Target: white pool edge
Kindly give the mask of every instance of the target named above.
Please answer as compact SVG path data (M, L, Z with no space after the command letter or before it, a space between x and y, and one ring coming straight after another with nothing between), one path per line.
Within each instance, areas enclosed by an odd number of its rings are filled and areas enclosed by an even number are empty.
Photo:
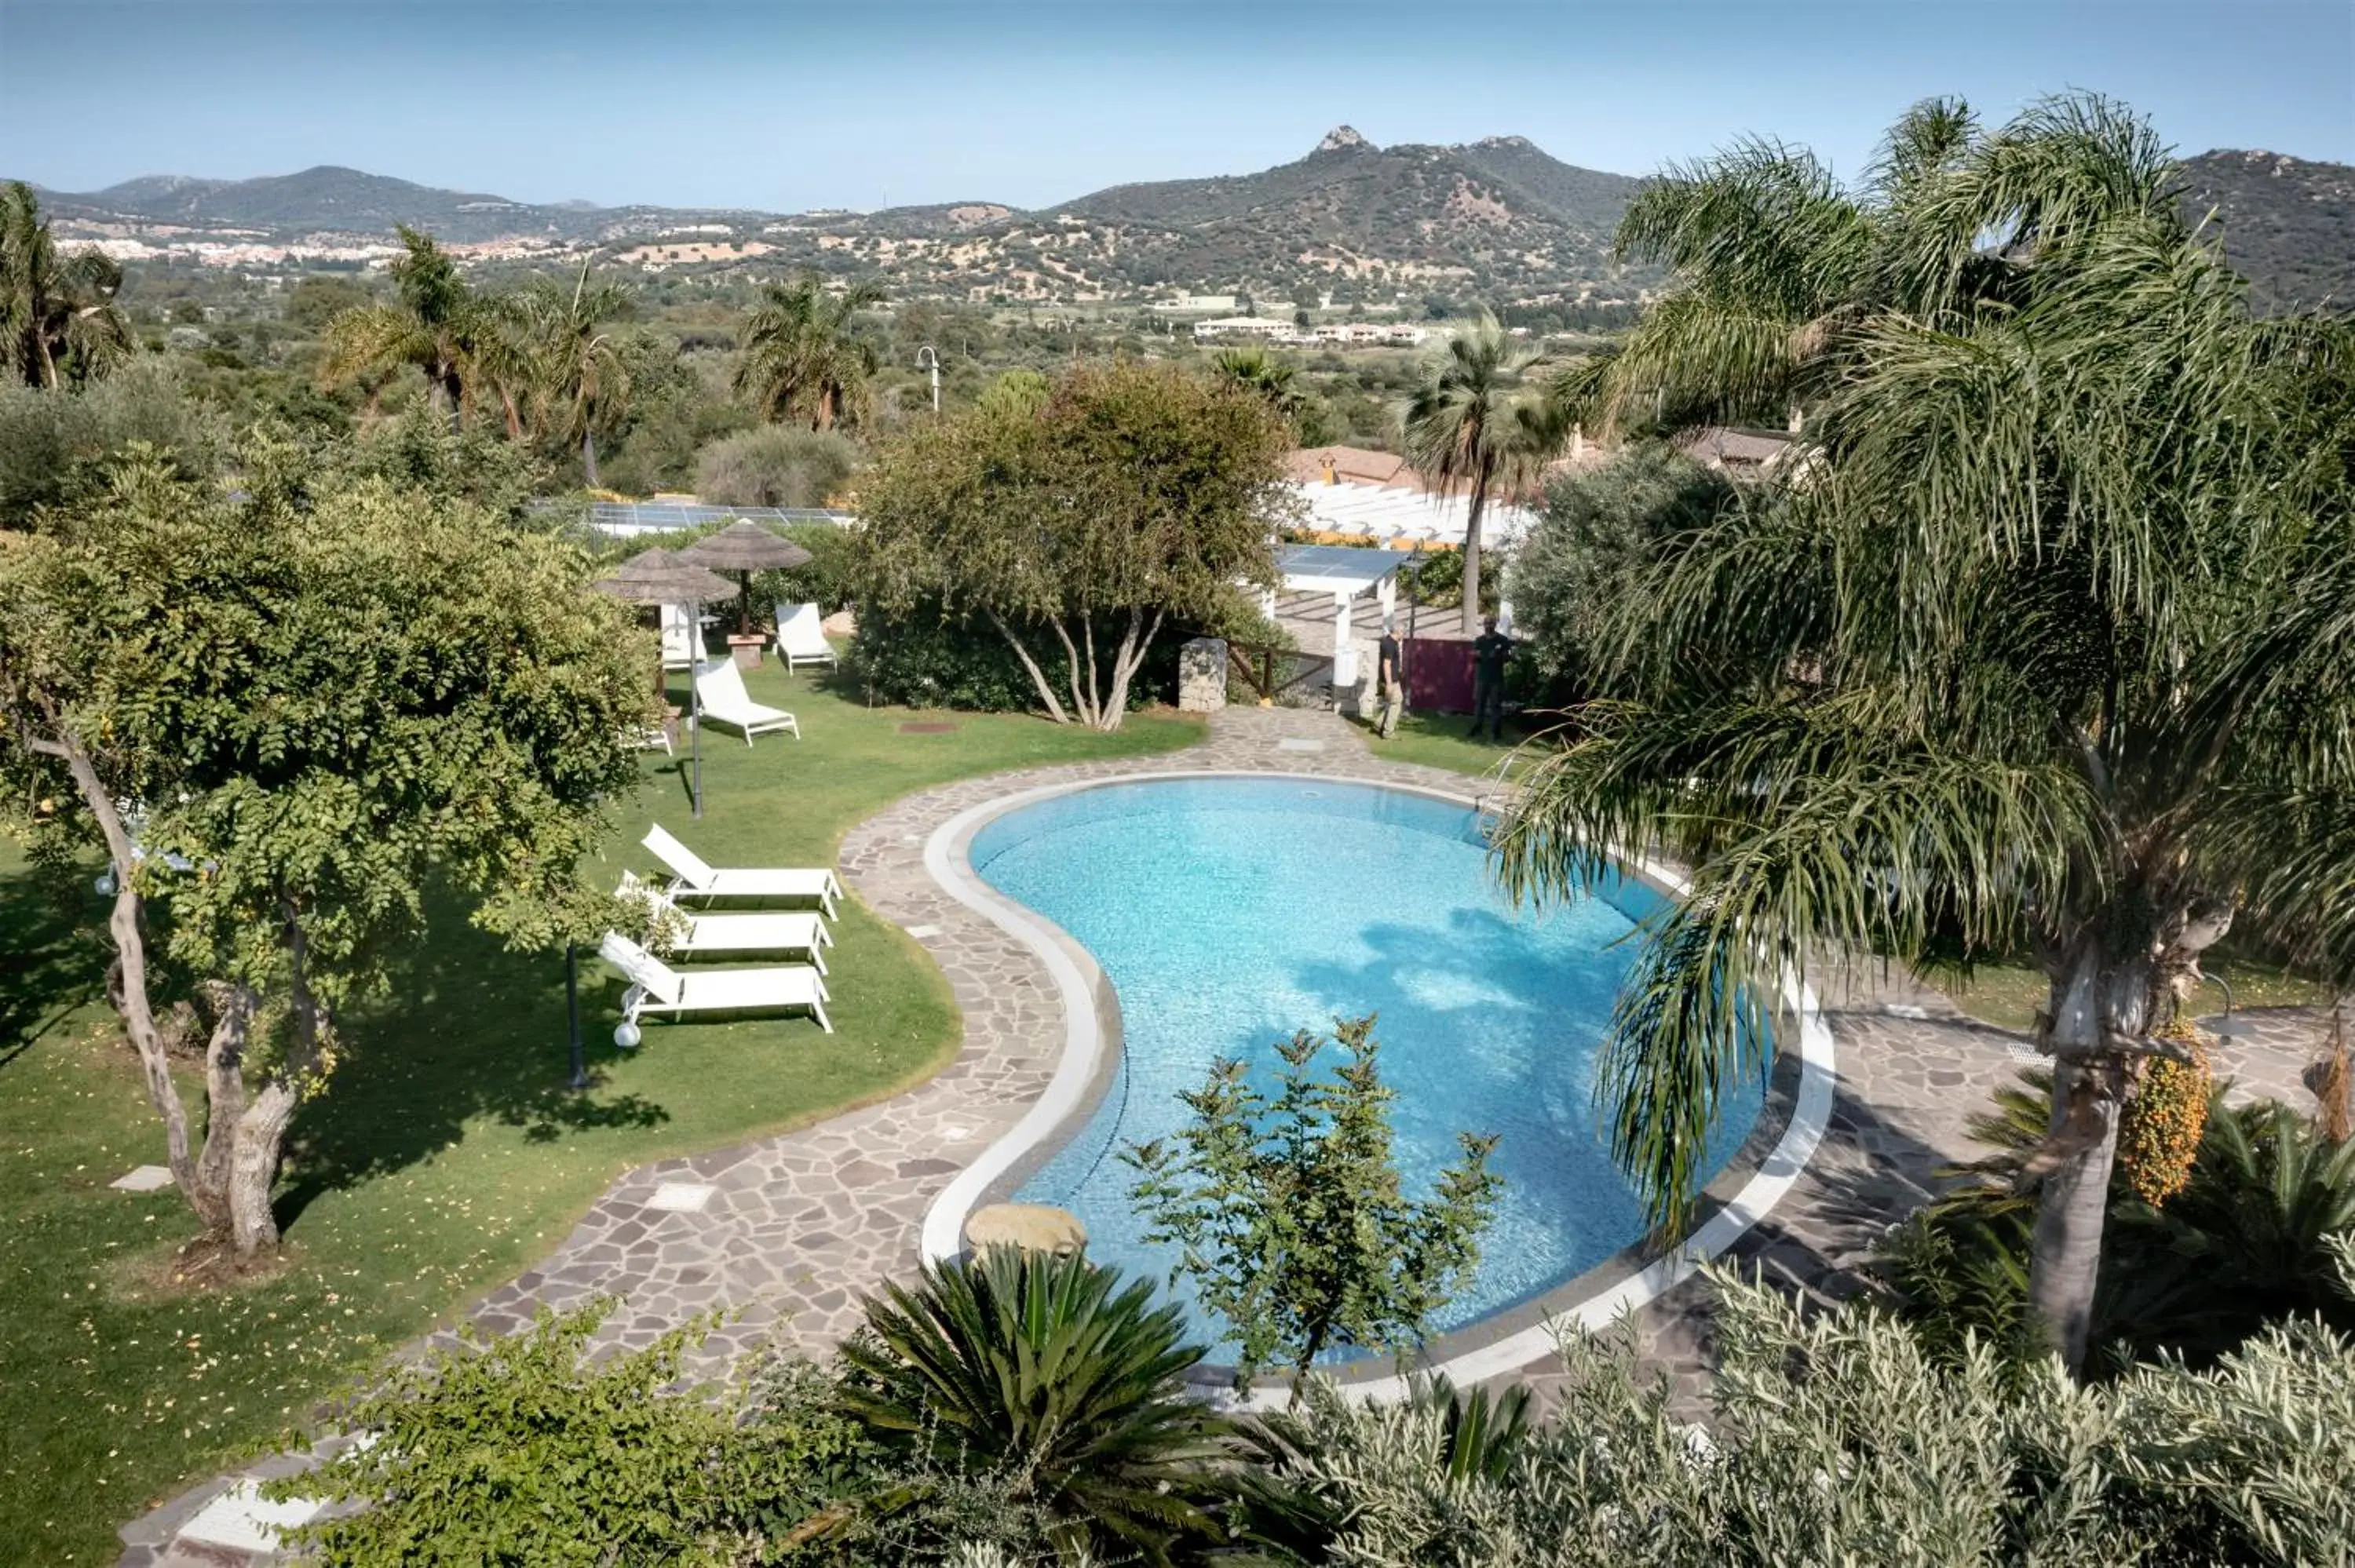
M926 1262L946 1262L962 1254L964 1221L986 1191L1080 1108L1100 1069L1104 1043L1089 980L1065 949L1059 927L982 883L957 847L959 841L994 817L1056 797L1125 784L1214 779L1278 779L1391 789L1483 810L1481 799L1453 790L1341 775L1242 769L1186 769L1141 772L1052 783L1005 795L958 812L930 833L922 851L926 872L947 895L1022 942L1039 959L1054 981L1065 1019L1061 1054L1048 1086L1019 1120L945 1186L926 1213L919 1244ZM1784 1006L1798 1019L1799 1082L1789 1120L1773 1150L1739 1190L1678 1247L1624 1279L1530 1327L1424 1367L1465 1386L1513 1372L1554 1353L1561 1326L1600 1330L1679 1286L1765 1218L1787 1194L1821 1142L1832 1108L1836 1046L1813 991L1786 965L1782 980ZM1405 1396L1406 1379L1396 1375L1346 1383L1353 1397L1387 1400ZM1679 895L1690 891L1688 880L1646 856L1632 868ZM1280 1386L1255 1390L1250 1404L1281 1404L1289 1396Z

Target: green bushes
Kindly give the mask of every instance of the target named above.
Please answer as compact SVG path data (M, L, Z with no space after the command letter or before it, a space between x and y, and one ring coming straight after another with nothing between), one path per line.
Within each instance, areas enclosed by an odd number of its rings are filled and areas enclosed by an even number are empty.
M860 462L859 448L839 434L779 426L762 426L722 437L697 453L695 483L698 497L709 504L794 508L824 507L845 485Z

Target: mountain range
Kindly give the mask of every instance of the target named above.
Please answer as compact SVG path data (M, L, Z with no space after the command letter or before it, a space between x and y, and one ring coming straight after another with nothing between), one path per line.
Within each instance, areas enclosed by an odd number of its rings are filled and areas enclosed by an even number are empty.
M378 245L402 222L493 254L598 248L646 270L816 267L829 272L882 272L898 291L989 300L1132 299L1175 291L1241 292L1259 300L1443 296L1528 303L1631 301L1660 277L1614 260L1609 238L1640 180L1564 164L1520 136L1495 136L1464 145L1377 145L1342 125L1302 158L1255 174L1115 185L1048 208L1028 211L988 201L788 216L745 210L521 203L331 166L239 182L150 175L88 194L41 193L63 236L135 238L164 246L206 241ZM2185 203L2196 217L2214 212L2229 254L2265 303L2355 301L2355 167L2222 149L2184 161Z

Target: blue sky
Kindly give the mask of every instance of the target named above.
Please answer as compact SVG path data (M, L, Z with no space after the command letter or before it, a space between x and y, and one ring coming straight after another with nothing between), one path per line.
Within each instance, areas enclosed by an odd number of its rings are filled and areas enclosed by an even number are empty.
M1114 182L1250 171L1301 156L1329 126L1347 122L1376 142L1453 142L1519 132L1571 163L1637 175L1754 131L1806 143L1854 172L1890 118L1922 95L1959 91L1997 118L2043 92L2085 87L2126 98L2187 154L2225 144L2355 163L2355 5L2349 0L1856 0L1852 3L1444 4L1075 5L709 4L690 0L393 0L0 1L0 174L77 191L153 172L239 178L332 163L518 199L742 206L780 211L971 198L1043 206Z

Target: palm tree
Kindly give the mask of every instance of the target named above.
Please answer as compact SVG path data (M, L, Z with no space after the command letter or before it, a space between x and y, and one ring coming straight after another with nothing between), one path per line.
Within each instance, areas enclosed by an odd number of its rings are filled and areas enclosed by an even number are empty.
M1669 266L1679 286L1650 310L1614 356L1587 411L1605 429L1635 413L1782 422L1835 389L1847 364L1843 326L1897 311L1929 324L1950 324L2009 296L2019 259L2126 216L2171 220L2173 157L2146 124L2119 103L2080 94L2045 101L1991 136L1961 99L1932 99L1913 107L1891 129L1859 189L1845 189L1808 151L1753 138L1691 165L1671 165L1632 202L1615 238L1621 259Z
M844 1345L845 1404L879 1442L922 1450L942 1467L1015 1477L1025 1498L1149 1563L1167 1563L1174 1542L1216 1536L1209 1462L1220 1455L1224 1425L1186 1393L1184 1375L1202 1352L1186 1342L1182 1314L1174 1304L1153 1305L1151 1288L1074 1255L1046 1255L995 1247L973 1263L929 1266L913 1290L892 1284L867 1306L867 1332Z
M1835 362L1789 475L1668 546L1619 609L1619 702L1590 711L1588 736L1533 768L1498 840L1502 874L1521 895L1553 896L1610 875L1612 850L1657 847L1691 868L1691 896L1660 915L1620 1001L1598 1074L1614 1154L1664 1226L1681 1220L1718 1107L1757 1079L1783 979L1835 952L1921 961L1955 943L1982 956L2030 948L2050 984L2035 1042L2055 1063L2045 1140L2027 1167L2038 1188L2029 1302L2053 1346L2077 1365L2091 1316L2120 1111L2152 1057L2183 1053L2169 1026L2205 951L2238 919L2338 974L2355 969L2355 328L2318 318L2252 322L2240 282L2147 185L2149 130L2101 106L2045 105L1922 177L1870 272L1912 282L1902 308L1859 296L1821 350ZM1984 239L1960 264L1940 248L1960 232Z
M595 434L625 413L632 385L621 344L607 324L630 313L634 303L627 291L611 284L590 287L590 261L585 258L572 289L566 290L544 280L520 296L517 309L529 358L538 429L580 449L588 485L599 484Z
M1464 553L1462 630L1469 637L1478 627L1483 517L1488 500L1500 482L1531 474L1551 457L1567 428L1539 390L1523 383L1539 360L1522 353L1495 318L1484 311L1470 325L1455 333L1408 403L1403 426L1409 462L1449 494L1460 487L1469 499Z
M883 303L886 296L879 285L860 281L829 296L819 276L811 272L790 285L768 284L747 323L742 355L733 382L738 394L750 398L762 418L774 423L791 419L821 430L864 422L868 414L869 383L879 365L873 345L850 334L849 326L857 312Z
M61 259L31 187L18 180L0 188L0 345L5 345L8 371L31 387L55 388L63 379L80 381L102 376L131 351L133 338L114 300L123 284L123 270L109 258L92 248Z
M1287 420L1295 418L1306 400L1295 382L1295 366L1272 355L1264 347L1252 345L1222 349L1212 359L1212 372L1218 380L1257 394Z
M329 323L322 379L332 385L413 365L424 373L435 406L444 411L453 433L459 429L477 381L512 387L512 368L497 310L477 298L431 236L403 225L397 230L405 252L389 268L399 303L348 310ZM511 435L518 430L516 407L510 398L506 413ZM506 377L496 374L503 366L511 372Z

